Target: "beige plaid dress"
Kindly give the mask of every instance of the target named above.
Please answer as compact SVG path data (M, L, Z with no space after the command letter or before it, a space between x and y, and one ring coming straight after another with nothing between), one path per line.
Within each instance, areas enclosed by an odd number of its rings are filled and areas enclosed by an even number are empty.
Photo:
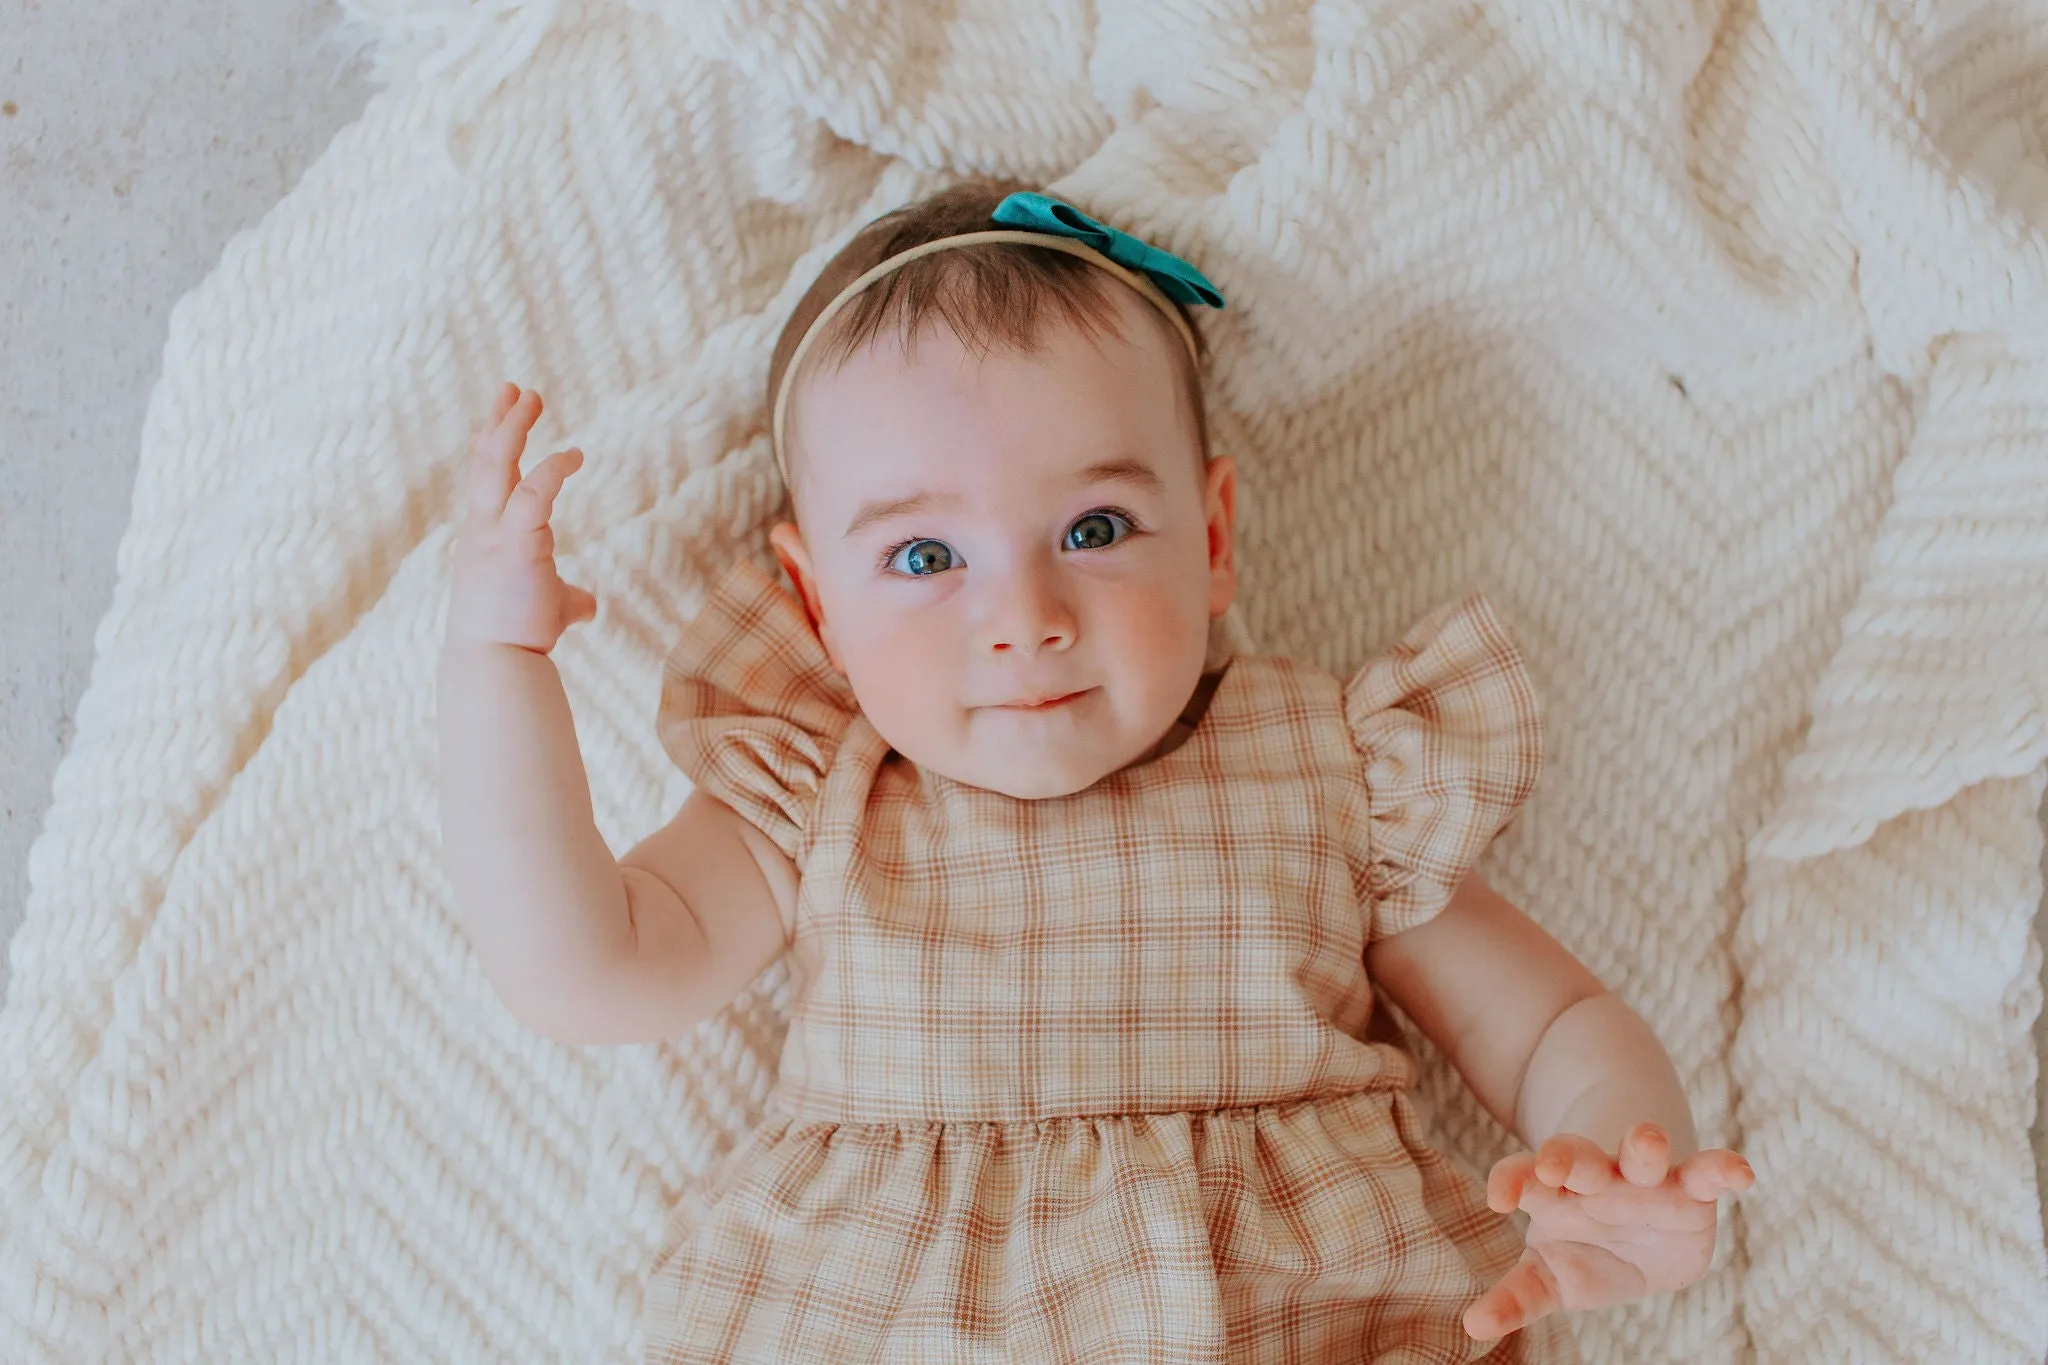
M1022 800L952 781L897 756L860 713L791 593L750 561L722 580L666 661L658 730L675 762L788 851L802 872L791 965L796 1005L763 1122L685 1190L647 1288L648 1359L660 1362L1069 1363L1073 1365L1561 1360L1572 1356L1558 1316L1488 1347L1465 1337L1459 1315L1520 1253L1520 1238L1472 1179L1425 1144L1409 1097L1414 1061L1395 1046L1362 1040L1374 1000L1361 958L1370 940L1429 920L1532 786L1541 756L1534 693L1515 644L1482 597L1441 608L1347 681L1286 658L1244 655L1226 665L1179 744L1060 799Z

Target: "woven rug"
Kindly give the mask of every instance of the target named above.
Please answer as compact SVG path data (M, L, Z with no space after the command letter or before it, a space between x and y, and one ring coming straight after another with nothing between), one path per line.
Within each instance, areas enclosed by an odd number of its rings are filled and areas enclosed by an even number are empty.
M663 1046L573 1049L528 1036L499 1008L453 918L438 845L434 663L446 608L453 484L471 426L505 378L545 393L534 457L573 442L588 453L555 522L565 573L603 603L558 649L604 834L620 852L667 819L688 790L653 733L661 657L727 561L758 549L779 502L759 397L769 346L811 273L865 219L966 173L1026 176L1197 262L1231 301L1211 317L1217 443L1241 462L1244 622L1259 645L1346 672L1447 596L1483 587L1521 635L1543 693L1553 757L1534 800L1486 862L1494 879L1652 1021L1682 1071L1707 1143L1740 1146L1760 1184L1729 1209L1713 1270L1687 1292L1573 1319L1591 1362L2039 1360L2048 1349L2048 1277L2031 1154L2042 772L2048 739L2048 12L2018 5L1227 0L471 2L349 0L383 87L364 115L177 308L147 418L116 592L38 843L0 1044L0 1356L11 1362L629 1360L643 1275L676 1190L746 1129L773 1079L789 986L779 963L719 1018ZM1509 1147L1434 1055L1423 1090L1443 1144L1477 1169Z

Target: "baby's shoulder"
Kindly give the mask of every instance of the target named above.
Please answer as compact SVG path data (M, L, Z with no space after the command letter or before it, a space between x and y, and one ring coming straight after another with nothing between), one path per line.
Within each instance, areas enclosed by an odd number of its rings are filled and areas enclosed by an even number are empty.
M1282 724L1320 721L1341 713L1346 679L1312 661L1292 654L1240 654L1231 660L1224 677L1238 695L1235 709L1253 724Z
M1355 763L1358 755L1350 740L1344 709L1345 680L1312 661L1283 654L1240 654L1231 660L1198 728L1206 733L1220 760L1215 769L1228 779L1239 776L1264 778L1285 770L1308 770Z

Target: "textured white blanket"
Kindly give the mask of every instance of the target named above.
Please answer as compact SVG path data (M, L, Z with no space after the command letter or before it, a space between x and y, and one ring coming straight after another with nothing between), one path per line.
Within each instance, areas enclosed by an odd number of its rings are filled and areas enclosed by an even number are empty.
M1032 176L1199 263L1231 301L1210 319L1219 442L1242 462L1247 623L1260 643L1343 671L1462 586L1490 591L1522 636L1545 697L1554 759L1532 804L1489 859L1496 879L1650 1018L1680 1063L1708 1142L1740 1144L1761 1178L1728 1222L1713 1273L1685 1294L1575 1321L1594 1362L2040 1360L2048 1347L2048 1283L2030 1153L2041 773L2048 733L2048 12L1984 3L1310 3L1306 0L592 1L586 5L355 0L391 87L173 315L111 608L41 840L0 1043L0 1357L8 1361L615 1360L633 1352L640 1279L672 1193L746 1126L772 1078L787 989L779 964L732 1010L671 1047L570 1050L529 1037L498 1008L452 918L437 843L433 661L446 602L451 482L471 424L506 377L549 399L535 454L576 442L589 458L559 504L565 572L604 604L559 650L604 832L619 851L666 819L687 790L654 738L659 659L718 568L757 539L777 500L759 398L768 346L810 273L860 221L965 171ZM1449 1145L1476 1164L1506 1148L1434 1060L1427 1088Z

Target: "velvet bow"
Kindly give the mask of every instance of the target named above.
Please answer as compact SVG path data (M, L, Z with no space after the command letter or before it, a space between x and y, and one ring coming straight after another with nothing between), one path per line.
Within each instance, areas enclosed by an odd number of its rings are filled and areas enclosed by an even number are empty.
M1168 297L1184 304L1224 308L1224 297L1200 271L1183 259L1095 219L1064 202L1036 192L1014 192L995 208L991 219L1004 226L1075 238L1122 267L1143 273Z

